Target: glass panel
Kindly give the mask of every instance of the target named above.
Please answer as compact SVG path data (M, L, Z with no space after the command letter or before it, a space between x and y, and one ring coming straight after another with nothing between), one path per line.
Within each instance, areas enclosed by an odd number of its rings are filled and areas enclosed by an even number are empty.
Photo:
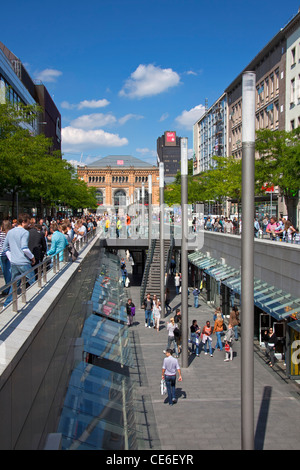
M124 450L136 448L136 434L133 410L133 388L129 379L120 374L81 362L72 373L58 429L63 434L63 449L75 450L92 449L100 449L104 450L117 449Z
M86 353L89 353L102 358L114 361L121 364L133 367L133 361L132 352L128 338L128 328L119 323L99 317L95 315L91 315L86 321L82 333L82 337L84 340L84 344L83 348Z

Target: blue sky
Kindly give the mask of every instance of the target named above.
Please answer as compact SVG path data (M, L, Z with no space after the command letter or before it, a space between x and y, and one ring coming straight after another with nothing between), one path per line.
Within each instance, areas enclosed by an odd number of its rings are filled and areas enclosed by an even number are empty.
M41 80L49 91L62 115L62 149L66 160L88 164L107 155L131 155L151 163L156 164L156 139L167 130L176 131L178 136L188 137L189 149L192 153L192 125L203 113L206 98L210 107L224 90L258 53L298 11L300 0L290 0L286 3L278 0L208 0L72 0L53 0L49 3L33 0L12 0L1 5L1 19L0 39L25 65L32 78Z

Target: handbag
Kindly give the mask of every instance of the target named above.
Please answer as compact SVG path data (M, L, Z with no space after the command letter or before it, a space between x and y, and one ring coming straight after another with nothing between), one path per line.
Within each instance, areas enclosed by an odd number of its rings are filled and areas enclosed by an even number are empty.
M165 379L161 379L160 385L161 395L163 395L167 394L167 389Z
M135 307L131 307L131 316L135 316Z

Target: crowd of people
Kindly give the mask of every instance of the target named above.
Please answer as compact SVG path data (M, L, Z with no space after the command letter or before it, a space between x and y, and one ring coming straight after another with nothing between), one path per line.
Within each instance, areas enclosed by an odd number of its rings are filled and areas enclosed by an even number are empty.
M36 279L37 271L31 269L48 257L50 261L54 255L59 254L59 261L63 260L64 249L68 247L71 259L74 261L78 255L75 245L76 240L81 240L90 230L95 230L99 222L95 216L81 217L73 217L69 219L61 218L36 218L26 213L22 213L15 219L7 218L3 220L0 226L0 256L1 268L5 285L11 282L22 274L27 273L26 278L28 284L31 285ZM12 287L2 290L1 296L6 296L3 309L12 301ZM51 267L51 260L49 264Z
M276 218L278 217L265 215L262 219L254 218L253 224L254 228L254 236L257 238L266 238L272 240L300 244L300 239L299 228L295 228L291 221L284 217ZM192 231L196 232L200 230L204 230L229 234L242 234L242 219L238 220L235 216L233 219L221 216L208 216L206 217L202 216L200 217L194 217L192 223Z
M233 360L233 340L238 341L238 328L240 325L240 321L238 308L234 306L231 311L228 326L225 324L223 315L220 307L216 308L213 318L213 327L208 319L202 328L198 325L197 320L193 320L190 329L191 354L196 354L198 358L200 355L201 349L203 349L205 355L210 354L211 358L215 350L223 351L223 344L225 351L225 357L224 361ZM216 342L214 347L212 346L214 333L216 336Z

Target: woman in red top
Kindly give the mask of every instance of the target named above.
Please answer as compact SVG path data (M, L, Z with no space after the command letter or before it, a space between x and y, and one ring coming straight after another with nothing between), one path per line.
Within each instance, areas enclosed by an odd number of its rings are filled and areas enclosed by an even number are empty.
M207 355L208 354L207 349L207 342L209 348L210 356L213 357L212 348L212 337L211 339L212 332L212 328L210 325L210 321L207 321L205 326L203 327L202 334L203 335L202 342L204 343L204 347L205 355Z

